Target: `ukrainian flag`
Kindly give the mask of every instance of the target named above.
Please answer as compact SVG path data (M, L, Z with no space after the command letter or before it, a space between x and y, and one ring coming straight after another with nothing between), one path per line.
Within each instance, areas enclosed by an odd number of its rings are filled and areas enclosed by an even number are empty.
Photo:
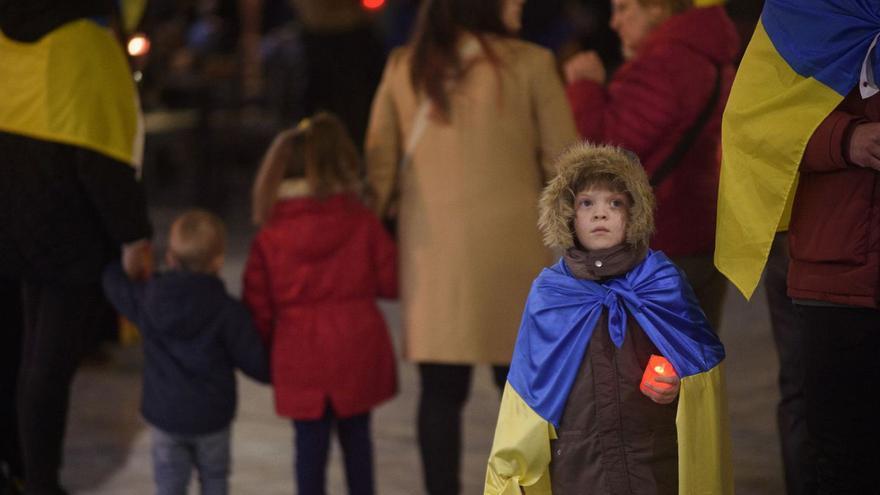
M562 261L542 272L534 283L528 298L500 408L484 489L485 495L520 495L521 486L527 495L550 495L550 441L554 438L569 394L588 344L603 311L608 311L608 329L612 341L620 348L625 337L627 313L632 315L649 338L672 364L681 379L676 425L678 438L679 494L732 495L733 487L723 369L724 349L699 307L691 290L676 268L662 252L649 252L647 258L624 276L599 283L574 278Z
M807 144L815 129L858 83L864 60L880 30L880 5L874 0L766 0L760 20L737 73L722 121L722 164L717 219L715 264L748 299L760 280L774 234L787 229L798 176L798 167ZM871 56L874 81L880 81L880 56L875 48Z
M136 167L141 165L143 145L143 128L138 97L126 57L110 30L90 20L81 19L65 24L32 43L22 43L8 38L0 32L0 99L0 131L27 136L36 139L67 144L89 149Z

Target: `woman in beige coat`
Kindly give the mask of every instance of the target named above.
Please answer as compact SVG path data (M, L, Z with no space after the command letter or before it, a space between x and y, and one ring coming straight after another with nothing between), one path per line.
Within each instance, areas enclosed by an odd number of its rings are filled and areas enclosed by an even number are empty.
M376 194L376 210L381 214L398 211L405 357L419 364L421 383L418 425L419 441L428 493L448 495L459 493L460 415L469 391L472 364L492 364L499 389L504 384L522 309L532 279L552 260L537 231L537 199L545 181L554 174L549 165L556 154L578 137L552 52L513 37L519 28L523 0L429 0L423 3L415 33L409 44L391 54L373 104L365 148L369 180Z

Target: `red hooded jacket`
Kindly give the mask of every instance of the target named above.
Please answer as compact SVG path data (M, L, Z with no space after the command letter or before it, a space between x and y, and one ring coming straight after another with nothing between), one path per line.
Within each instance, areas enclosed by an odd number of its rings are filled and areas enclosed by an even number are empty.
M271 366L277 414L299 420L318 419L324 414L328 399L337 417L347 417L366 412L396 394L396 371L394 354L386 324L376 302L377 298L397 297L396 247L375 216L357 198L339 193L324 200L308 197L282 199L276 203L269 219L258 233L252 245L244 276L243 299L252 312L258 329L271 348Z
M672 256L709 254L713 251L718 183L720 172L720 129L722 112L735 74L734 61L740 50L739 37L734 25L721 7L691 8L671 17L651 32L636 55L617 70L606 87L585 79L568 85L567 93L573 108L579 132L586 140L620 146L637 153L650 177L673 151L710 100L720 70L721 88L714 112L676 168L655 190L657 203L656 230L651 246Z

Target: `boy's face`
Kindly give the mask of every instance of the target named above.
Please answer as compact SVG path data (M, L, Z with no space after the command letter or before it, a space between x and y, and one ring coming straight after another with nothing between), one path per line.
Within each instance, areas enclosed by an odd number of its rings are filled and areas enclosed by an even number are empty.
M616 246L624 242L626 233L626 226L629 209L629 199L626 193L615 192L600 186L591 186L579 192L575 199L575 213L574 227L577 238L582 246L589 251L604 249Z

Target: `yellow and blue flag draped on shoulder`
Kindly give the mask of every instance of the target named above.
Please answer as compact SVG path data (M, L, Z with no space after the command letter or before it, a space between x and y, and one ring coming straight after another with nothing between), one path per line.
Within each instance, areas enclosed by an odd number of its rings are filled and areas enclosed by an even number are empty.
M525 308L503 397L488 467L484 493L488 495L519 495L522 486L528 495L551 495L549 472L550 446L588 344L603 311L608 310L608 328L612 341L619 347L623 344L628 313L632 315L661 353L670 361L681 378L681 384L676 421L679 453L679 494L733 494L722 364L724 353L723 346L711 329L692 292L675 265L661 252L650 252L645 260L625 275L600 283L574 278L563 261L542 271L533 284Z
M717 220L715 264L739 289L747 298L751 296L761 276L775 232L786 230L795 193L799 165L808 141L817 127L858 83L863 63L873 41L880 31L880 8L874 0L767 0L760 19L737 73L722 121L722 163ZM880 56L875 48L871 57L874 81L880 81Z
M8 38L0 32L0 99L0 131L87 148L136 167L140 166L142 155L143 129L137 94L124 53L110 31L90 20L82 19L65 24L32 43L22 43Z

